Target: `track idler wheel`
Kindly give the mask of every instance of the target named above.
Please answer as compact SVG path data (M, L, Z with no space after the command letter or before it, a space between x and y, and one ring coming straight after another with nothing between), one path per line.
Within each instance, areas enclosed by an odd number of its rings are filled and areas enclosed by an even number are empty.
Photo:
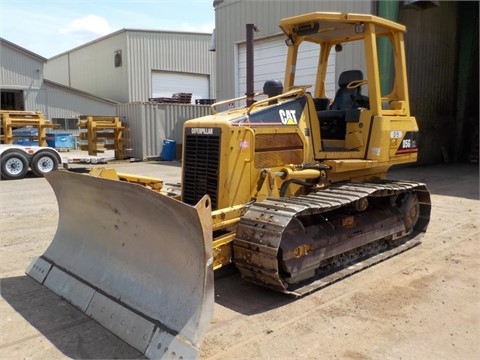
M407 193L399 200L399 208L403 215L404 222L405 226L405 229L407 233L411 232L415 226L419 218L420 214L420 206L418 198L415 193Z

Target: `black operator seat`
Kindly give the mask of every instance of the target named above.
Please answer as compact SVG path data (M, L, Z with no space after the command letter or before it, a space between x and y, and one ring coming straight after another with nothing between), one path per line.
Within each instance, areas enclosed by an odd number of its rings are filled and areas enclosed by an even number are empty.
M358 81L363 80L363 76L362 71L358 70L350 70L341 73L339 77L338 84L339 88L332 103L330 107L331 110L341 110L354 108L358 107L356 101L357 98L361 96L361 86L351 89L347 88L347 85L353 81Z
M338 80L338 84L339 88L329 109L316 111L321 125L322 137L325 139L344 139L346 130L346 121L358 121L360 113L359 110L353 110L362 107L368 107L368 102L366 97L361 94L361 86L353 88L347 88L347 85L353 81L360 81L364 79L362 71L358 70L349 70L341 73Z

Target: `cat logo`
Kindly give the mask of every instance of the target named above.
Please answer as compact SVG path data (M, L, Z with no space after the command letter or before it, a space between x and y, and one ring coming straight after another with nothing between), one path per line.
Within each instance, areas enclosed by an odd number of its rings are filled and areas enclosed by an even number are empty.
M194 135L213 135L213 128L191 128L191 134Z
M298 124L296 116L296 110L285 110L281 109L280 111L279 109L279 114L282 124L287 125L294 125Z

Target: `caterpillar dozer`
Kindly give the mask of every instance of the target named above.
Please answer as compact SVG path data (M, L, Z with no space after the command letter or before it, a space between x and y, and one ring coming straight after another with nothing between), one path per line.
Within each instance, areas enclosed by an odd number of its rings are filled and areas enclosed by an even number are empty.
M430 215L430 195L424 183L388 179L387 172L391 166L412 163L417 160L419 131L416 120L410 113L404 44L405 26L372 15L316 12L280 20L280 27L286 36L287 54L284 82L266 81L263 93L249 93L245 96L212 104L212 115L187 121L184 126L181 187L179 191L167 190L159 180L118 173L111 169L95 169L88 175L59 170L46 176L54 191L59 205L59 225L51 246L26 269L29 275L67 300L150 358L195 358L212 316L214 300L214 270L235 265L243 278L255 284L294 296L302 296L417 245L428 224ZM337 93L327 97L329 55L349 46L366 67L340 73ZM311 84L296 84L302 48L305 44L318 48L318 64ZM390 49L392 65L381 67L383 45ZM379 67L390 69L390 85L382 85L387 77Z

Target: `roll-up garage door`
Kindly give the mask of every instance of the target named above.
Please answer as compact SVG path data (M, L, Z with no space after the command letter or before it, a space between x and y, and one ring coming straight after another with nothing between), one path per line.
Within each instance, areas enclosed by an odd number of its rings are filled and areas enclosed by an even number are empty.
M287 47L284 42L285 36L278 36L265 39L255 40L254 47L254 92L262 92L264 82L268 80L280 80L283 84L286 63ZM319 46L315 44L305 42L300 46L296 70L295 85L312 85L309 91L314 92L314 84L316 77L319 53ZM237 74L237 96L243 96L246 91L246 43L238 44ZM335 54L333 51L329 57L326 81L326 91L328 96L333 98L335 93Z
M154 71L152 73L152 98L165 97L172 97L173 94L178 93L192 93L192 103L194 103L196 99L209 99L209 75L176 72Z

